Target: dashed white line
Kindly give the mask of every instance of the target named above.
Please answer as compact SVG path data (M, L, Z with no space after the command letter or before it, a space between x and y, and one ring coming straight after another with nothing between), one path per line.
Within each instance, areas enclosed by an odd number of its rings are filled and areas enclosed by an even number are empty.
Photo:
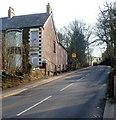
M62 91L74 84L75 83L72 83L67 86L61 89L60 91Z
M18 114L16 115L19 116L33 108L37 106L47 100L53 96L50 96L46 98L37 103L30 107L26 109Z
M89 74L85 75L87 76L91 75Z
M77 80L78 81L79 81L83 79L84 77Z

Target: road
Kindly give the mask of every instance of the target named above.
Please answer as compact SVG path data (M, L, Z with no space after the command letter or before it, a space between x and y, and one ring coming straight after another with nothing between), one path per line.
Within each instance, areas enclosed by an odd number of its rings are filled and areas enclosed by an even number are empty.
M108 75L110 71L110 67L106 66L93 66L95 67L91 67L75 71L76 72L63 78L34 88L28 90L16 95L5 98L2 100L3 106L3 118L93 118L98 117L102 118L105 105L105 101L104 99L106 91L107 85Z

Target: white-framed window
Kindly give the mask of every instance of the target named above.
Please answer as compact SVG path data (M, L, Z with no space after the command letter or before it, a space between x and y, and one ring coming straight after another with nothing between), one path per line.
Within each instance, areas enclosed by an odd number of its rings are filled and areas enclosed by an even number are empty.
M39 29L30 29L30 45L35 47L39 45Z
M33 57L32 60L33 67L35 68L39 67L39 58L37 57Z
M11 31L7 32L6 36L8 37L6 37L7 41L9 47L21 47L22 45L22 32L18 31Z
M34 69L35 68L42 66L42 53L39 53L39 51L32 51L29 53L30 57L30 61L33 65Z

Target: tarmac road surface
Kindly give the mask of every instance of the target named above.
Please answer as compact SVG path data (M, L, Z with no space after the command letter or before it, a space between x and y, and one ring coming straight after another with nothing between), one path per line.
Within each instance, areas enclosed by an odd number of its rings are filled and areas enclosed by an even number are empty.
M108 76L109 73L111 68L108 66L92 66L94 67L89 67L84 69L78 70L74 73L58 80L39 86L30 89L20 93L16 95L5 98L3 98L2 103L3 106L2 111L3 118L102 118L106 101L104 99L106 91L107 86Z

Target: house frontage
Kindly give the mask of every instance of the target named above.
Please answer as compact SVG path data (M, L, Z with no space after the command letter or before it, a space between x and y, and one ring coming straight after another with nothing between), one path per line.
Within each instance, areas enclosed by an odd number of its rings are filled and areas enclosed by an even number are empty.
M2 22L2 29L0 29L0 34L2 38L2 65L3 70L10 71L17 70L24 71L28 71L28 67L30 66L30 62L32 64L33 68L42 68L46 63L46 71L49 72L63 71L66 70L67 60L67 52L65 48L59 43L57 35L55 28L52 14L52 10L50 6L50 4L49 3L46 7L46 13L33 14L27 15L15 16L13 8L9 7L8 13L8 17L2 18L0 18Z

